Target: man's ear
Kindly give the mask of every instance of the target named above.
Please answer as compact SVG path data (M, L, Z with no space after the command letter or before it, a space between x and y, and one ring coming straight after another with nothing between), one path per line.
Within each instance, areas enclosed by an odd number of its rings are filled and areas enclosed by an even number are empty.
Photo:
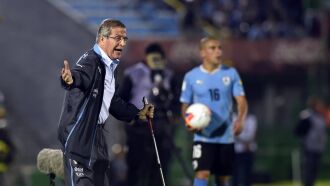
M100 41L103 41L107 39L109 37L105 36L102 35L100 38Z

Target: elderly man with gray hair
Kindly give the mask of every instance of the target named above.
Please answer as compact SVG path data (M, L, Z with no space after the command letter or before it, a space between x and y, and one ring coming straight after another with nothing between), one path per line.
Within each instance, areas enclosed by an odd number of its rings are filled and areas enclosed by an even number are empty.
M136 119L146 120L148 118L153 118L154 106L150 104L145 104L141 110L132 104L126 102L117 95L117 83L116 68L119 64L119 60L126 45L127 41L127 35L126 26L118 20L105 19L100 25L97 34L96 43L93 48L81 56L72 69L70 69L68 61L64 60L64 66L61 73L61 81L62 85L67 91L62 110L58 132L58 136L62 146L64 160L65 178L67 186L80 186L84 185L93 186L101 186L105 185L106 172L109 166L108 154L105 135L104 128L105 123L110 113L117 119L125 121L130 121Z

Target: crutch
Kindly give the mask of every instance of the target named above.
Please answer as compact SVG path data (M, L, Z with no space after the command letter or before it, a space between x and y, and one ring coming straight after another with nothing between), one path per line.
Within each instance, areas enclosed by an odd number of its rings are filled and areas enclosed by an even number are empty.
M152 119L147 116L147 118L149 126L153 140L154 145L157 158L157 162L159 166L160 173L163 185L164 186L166 186L163 173L161 164L160 160L157 146L155 137L153 129L153 126ZM146 97L143 97L143 101L144 105L148 104L148 101Z

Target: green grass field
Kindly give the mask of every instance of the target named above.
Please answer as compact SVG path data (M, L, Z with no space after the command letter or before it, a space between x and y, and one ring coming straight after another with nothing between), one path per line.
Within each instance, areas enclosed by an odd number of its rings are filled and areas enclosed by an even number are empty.
M291 155L292 151L298 147L298 142L295 136L291 135L291 129L287 129L288 126L276 126L276 128L264 129L260 129L258 145L259 147L257 154L254 168L256 172L268 175L273 182L268 184L265 183L261 184L253 184L253 186L302 186L298 183L294 183L290 180L292 173L292 162ZM191 151L191 142L192 138L191 134L185 131L183 125L178 125L176 132L175 144L181 149L181 155L192 174L192 169L190 161ZM181 186L186 185L187 179L188 179L183 170L176 157L174 157L170 171L170 178L168 182L168 186ZM323 161L320 168L320 173L318 176L319 179L315 186L330 186L329 172L330 170L330 144L329 142L327 150L324 154ZM275 136L274 138L270 138L270 136Z
M290 181L287 181L283 182L279 182L268 184L253 184L253 186L300 186L302 185L298 183L288 182ZM320 180L322 181L317 181L316 185L314 186L330 186L330 180Z

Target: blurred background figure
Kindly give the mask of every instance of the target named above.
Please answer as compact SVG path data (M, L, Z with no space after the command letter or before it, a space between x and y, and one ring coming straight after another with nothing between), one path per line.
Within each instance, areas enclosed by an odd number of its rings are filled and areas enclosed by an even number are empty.
M326 109L325 105L321 99L317 97L310 97L307 102L307 108L300 113L300 120L296 126L295 131L296 135L300 138L301 142L302 164L301 171L302 169L302 180L304 186L313 186L316 180L319 173L319 167L320 169L322 155L325 150L327 138L325 116L324 116Z
M166 59L165 54L159 43L150 43L145 49L145 59L142 61L126 69L124 73L124 81L121 86L120 95L122 98L140 107L144 104L141 101L145 95L150 102L155 105L155 113L153 121L156 140L164 175L166 180L173 146L174 124L173 116L175 112L175 98L174 94L176 85L173 76L173 72L166 67ZM126 160L128 167L127 181L129 186L150 186L161 185L161 179L157 163L153 140L147 124L142 122L137 122L126 125L126 137L128 149Z
M4 101L5 99L4 95L0 90L0 185L4 186L8 185L6 178L6 173L9 169L10 164L13 162L15 151L14 145L9 134L7 130L7 127L8 123L6 119L6 110L4 105Z
M235 159L234 170L233 174L232 181L233 186L251 186L253 177L253 167L255 155L255 153L257 149L256 137L257 127L257 119L255 115L251 113L248 113L246 118L245 121L245 125L243 130L241 134L235 137Z

